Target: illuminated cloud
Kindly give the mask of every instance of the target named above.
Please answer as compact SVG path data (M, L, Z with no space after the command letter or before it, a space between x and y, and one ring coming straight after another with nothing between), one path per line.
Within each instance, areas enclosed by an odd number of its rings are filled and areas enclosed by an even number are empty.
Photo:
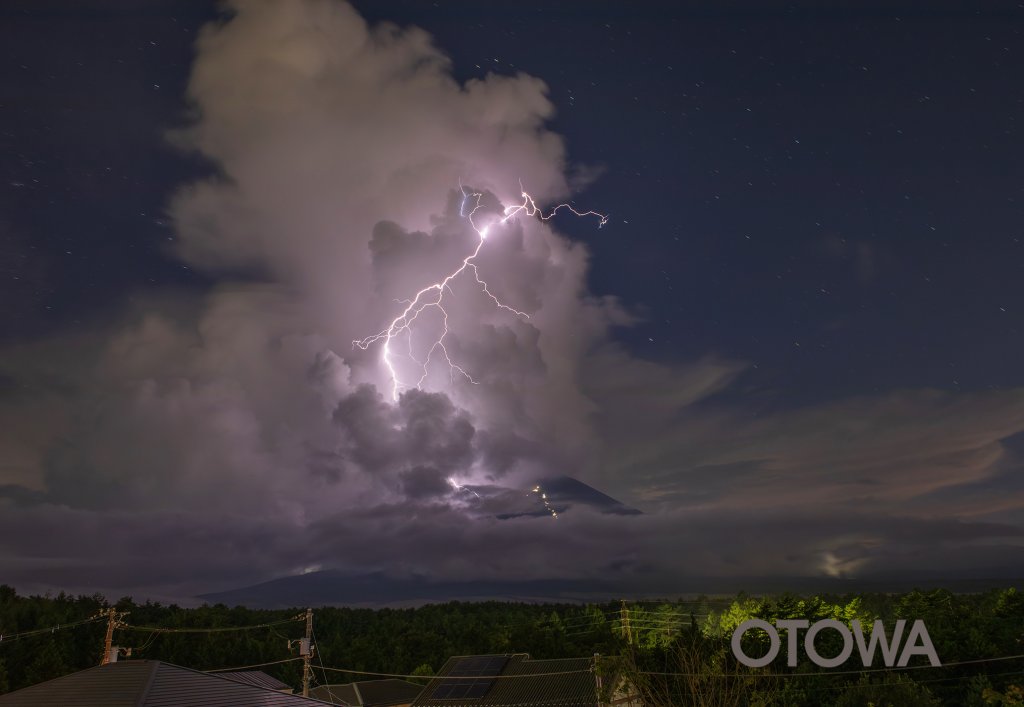
M587 250L526 213L491 231L476 261L490 292L526 317L496 307L471 278L453 288L448 347L478 385L438 369L395 401L380 349L351 344L388 326L408 296L453 268L479 243L479 235L462 211L460 183L480 191L494 208L521 203L520 181L542 205L570 198L563 141L545 127L553 111L542 80L521 74L455 82L448 59L421 30L370 26L342 1L232 2L230 17L202 31L188 92L195 119L171 138L214 164L215 174L176 193L170 201L179 258L219 283L201 300L167 292L139 299L116 323L97 325L89 336L35 342L3 351L3 374L15 382L0 403L0 421L9 432L0 442L0 566L6 580L27 588L98 589L176 598L321 567L456 579L567 578L669 583L686 576L842 574L928 566L921 556L966 573L998 554L1017 558L1022 489L986 483L1019 470L1019 461L1005 441L1024 430L1024 392L955 395L923 391L893 392L755 417L736 395L746 364L711 354L689 363L642 361L613 339L614 329L635 321L614 299L587 291ZM499 518L509 494L528 494L537 478L572 475L645 512L614 516L580 506L552 516Z

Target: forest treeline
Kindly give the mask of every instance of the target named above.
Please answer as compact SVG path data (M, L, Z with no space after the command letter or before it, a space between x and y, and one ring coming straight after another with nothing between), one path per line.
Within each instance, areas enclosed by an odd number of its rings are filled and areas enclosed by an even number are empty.
M1024 705L1024 658L1007 658L1024 654L1024 597L1014 588L958 595L944 590L886 594L702 598L683 601L618 602L586 605L491 602L454 602L399 609L314 608L315 682L345 682L365 676L325 671L319 667L408 675L430 675L452 655L525 652L536 659L601 655L600 671L627 674L648 705L750 705L914 707L918 705ZM0 694L99 664L107 620L68 626L98 616L111 607L124 614L113 644L132 649L131 659L157 659L202 671L267 663L298 656L290 642L304 635L303 609L257 610L219 605L186 608L124 598L110 606L101 596L20 596L9 586L0 585ZM798 649L793 668L788 665L785 635L779 658L766 668L750 669L736 662L728 643L736 626L748 619L834 619L849 625L856 619L868 627L878 618L891 628L898 619L923 620L944 667L933 669L923 657L912 658L910 670L865 672L855 649L847 663L831 670L817 667ZM294 661L263 668L290 685L299 686L302 662ZM763 637L749 631L744 640L749 655L764 655ZM833 631L818 642L822 655L835 655L839 648L827 644L838 636Z

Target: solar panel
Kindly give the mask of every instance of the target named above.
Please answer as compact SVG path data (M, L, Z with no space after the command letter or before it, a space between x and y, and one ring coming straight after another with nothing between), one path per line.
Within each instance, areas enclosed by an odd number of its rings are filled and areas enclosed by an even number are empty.
M476 656L474 657L462 658L457 661L448 675L450 677L474 677L479 676L492 677L500 674L508 661L508 656Z
M505 656L478 656L459 659L448 674L432 692L429 699L449 700L464 699L478 699L484 697L495 682L494 677L501 674L509 658Z

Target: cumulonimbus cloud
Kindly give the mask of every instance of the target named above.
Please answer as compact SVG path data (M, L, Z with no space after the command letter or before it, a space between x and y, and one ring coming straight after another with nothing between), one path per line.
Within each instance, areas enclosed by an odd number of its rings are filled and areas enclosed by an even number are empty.
M716 403L715 395L738 383L745 365L712 355L688 364L640 360L614 341L613 330L632 318L613 298L596 296L586 288L587 250L533 218L512 220L490 238L477 263L494 293L526 316L497 308L470 277L452 284L449 349L477 383L437 370L394 402L379 347L355 348L351 342L383 330L406 298L471 253L477 235L460 210L461 183L505 205L518 201L520 181L540 201L570 198L565 145L545 124L554 112L542 80L521 74L456 82L448 59L422 30L368 25L349 5L335 0L239 0L199 37L187 98L194 115L171 139L216 166L210 177L182 187L169 201L178 257L220 283L199 302L166 292L145 297L114 329L94 331L82 349L60 338L7 349L5 373L18 383L0 404L6 433L0 441L0 563L6 579L28 586L140 591L165 596L231 586L316 566L420 573L442 577L605 577L631 568L645 576L840 572L898 564L890 539L947 550L996 539L1016 544L1013 519L987 517L994 494L983 485L1013 462L1002 441L1024 429L1019 391L954 399L921 392L837 402L760 421L741 405ZM536 477L573 474L648 510L643 516L608 516L582 509L559 517L498 519L489 504L457 486L479 484L525 492ZM956 485L972 485L970 514L937 493ZM937 524L927 509L940 507L950 519ZM1002 514L1020 511L1003 493ZM40 531L27 539L16 529L30 526ZM496 559L494 546L517 549Z

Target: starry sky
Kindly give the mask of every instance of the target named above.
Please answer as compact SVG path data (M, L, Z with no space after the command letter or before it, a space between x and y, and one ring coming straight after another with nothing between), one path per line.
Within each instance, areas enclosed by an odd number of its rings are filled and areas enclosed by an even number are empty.
M601 575L657 577L666 587L692 576L982 576L1006 574L1024 558L1024 286L1024 6L874 3L631 3L303 2L287 13L260 2L16 2L0 10L0 506L9 523L37 523L37 537L0 540L0 570L25 588L119 589L175 598L315 570L381 571L451 580L587 578L593 569L564 560L582 550L602 557ZM377 331L428 261L450 262L468 237L452 206L460 178L507 204L522 185L546 205L565 201L609 215L606 226L560 214L547 226L524 224L489 264L499 291L535 317L511 323L470 307L460 347L482 377L479 393L439 383L392 402L373 358L348 341ZM567 496L557 532L545 513L500 513L532 480L570 475L644 512L638 516L603 513ZM183 526L192 542L219 535L238 563L217 564L170 536ZM521 543L531 559L469 569L494 543ZM68 537L118 536L115 569ZM199 501L213 492L238 501L227 520ZM368 534L380 540L380 557L362 556L351 545ZM145 558L147 542L169 557L159 568Z

